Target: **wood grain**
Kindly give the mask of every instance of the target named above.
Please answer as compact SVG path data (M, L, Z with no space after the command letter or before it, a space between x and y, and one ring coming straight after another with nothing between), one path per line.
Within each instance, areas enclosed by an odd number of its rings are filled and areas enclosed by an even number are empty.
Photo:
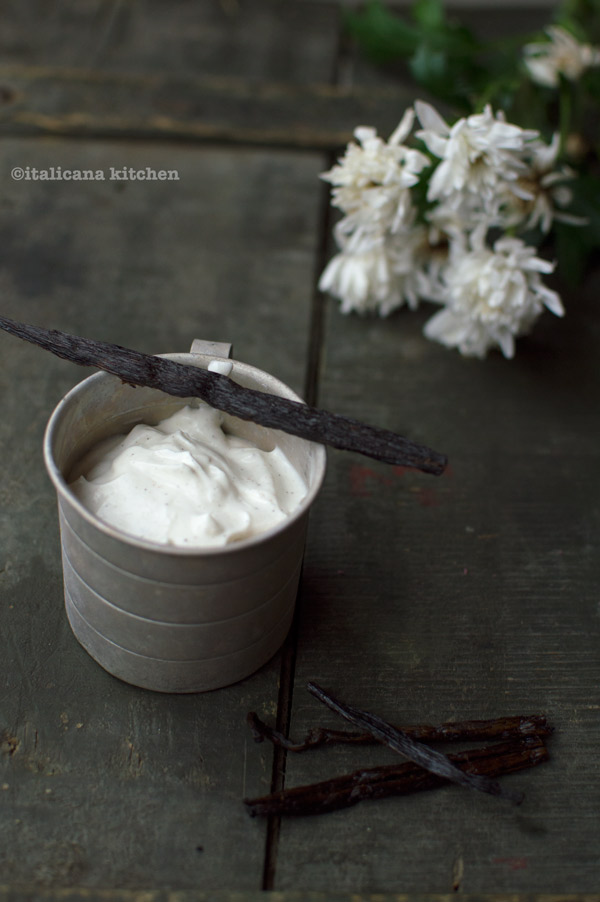
M87 70L5 65L0 67L0 80L5 96L0 125L0 135L58 135L127 138L167 141L206 141L291 147L312 150L340 149L351 139L357 123L376 123L383 135L391 133L412 96L397 87L376 91L356 86L337 86L326 83L292 84L285 82L254 83L244 78L142 73L91 73Z
M248 756L245 713L251 706L271 717L277 702L278 658L239 686L204 695L176 698L137 690L110 677L77 645L64 615L56 503L41 458L42 430L57 401L82 375L81 369L2 335L0 377L0 502L0 880L11 885L34 883L40 891L54 887L161 887L253 890L261 887L265 838L265 825L249 826L241 796L269 791L272 753ZM246 150L170 148L59 141L48 145L14 140L3 145L4 160L39 166L52 160L71 166L106 166L115 161L156 166L167 158L182 176L177 185L131 186L119 192L109 182L69 185L11 182L3 199L12 216L3 220L0 252L5 314L32 316L36 321L122 340L153 352L188 349L195 336L233 341L240 357L272 370L298 389L302 387L308 334L315 224L319 209L318 158ZM287 306L274 302L287 285ZM263 207L259 221L248 213Z
M105 675L74 642L64 618L55 502L41 463L40 443L49 412L82 371L65 363L41 364L38 351L0 336L0 899L4 902L101 902L194 902L215 897L256 902L261 892L267 833L243 812L241 796L270 791L272 759L247 739L247 710L284 725L291 710L291 735L303 735L322 712L302 687L313 678L398 723L489 717L536 709L556 723L551 762L536 773L506 779L527 794L519 812L450 788L418 798L378 802L329 815L326 823L271 825L266 851L273 898L287 902L357 899L397 902L447 902L459 894L473 902L599 900L598 745L600 502L596 469L600 406L598 276L566 300L565 320L544 316L532 336L519 342L516 360L467 361L422 339L427 310L381 322L347 317L313 291L325 255L320 236L331 231L318 177L358 123L389 133L414 95L390 68L383 76L340 39L340 8L327 2L104 0L6 3L0 33L0 156L4 178L0 218L0 283L6 315L159 353L187 349L194 337L232 341L239 357L279 376L299 392L309 383L312 401L447 450L453 466L434 486L407 472L337 456L313 512L302 583L298 643L247 682L209 696L175 700L133 690ZM180 183L16 183L7 176L13 166L178 168ZM333 752L340 770L385 763L382 749L326 749L278 762L290 785L316 780ZM517 15L485 11L485 27L513 27Z
M429 799L408 798L400 816L386 801L328 817L328 824L282 823L277 888L320 886L332 892L400 887L409 892L442 892L453 885L457 871L462 892L593 892L599 877L598 839L588 832L599 810L596 707L600 640L595 587L600 577L596 538L600 508L595 470L600 381L589 359L600 338L600 327L593 312L598 284L596 276L576 298L565 297L569 314L563 324L543 318L533 336L522 341L511 363L494 354L483 363L464 359L424 340L420 331L429 311L398 315L382 324L341 316L332 304L327 313L325 365L319 401L359 412L387 386L389 402L378 411L386 424L399 426L399 408L416 424L444 436L453 468L427 492L408 472L389 473L379 466L355 467L348 461L331 462L327 486L315 510L303 585L290 735L301 736L323 716L302 686L311 679L398 724L425 719L492 717L536 709L557 725L550 764L525 782L518 775L506 781L526 794L518 815L495 812L448 789ZM286 785L301 785L319 779L331 750L286 757ZM390 762L376 751L336 749L336 771ZM347 868L332 875L327 862L345 857Z

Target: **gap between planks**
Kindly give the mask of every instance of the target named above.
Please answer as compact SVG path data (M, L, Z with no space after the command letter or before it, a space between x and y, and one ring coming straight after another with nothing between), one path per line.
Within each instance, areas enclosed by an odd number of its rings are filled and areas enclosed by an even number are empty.
M315 267L313 275L313 288L310 313L309 331L304 388L304 400L311 406L318 405L325 327L324 323L326 300L318 288L319 277L328 260L334 217L330 201L329 184L321 183L318 219L318 238L315 254ZM277 706L276 729L287 736L290 728L298 644L298 622L300 600L298 596L291 629L283 645ZM262 886L262 890L275 890L275 885L281 826L281 817L268 816ZM277 745L273 751L273 760L271 784L271 792L281 791L285 786L287 751ZM340 26L338 32L338 43L333 62L332 83L338 85L345 57L343 32ZM329 169L336 162L336 154L331 151L327 155L325 168Z

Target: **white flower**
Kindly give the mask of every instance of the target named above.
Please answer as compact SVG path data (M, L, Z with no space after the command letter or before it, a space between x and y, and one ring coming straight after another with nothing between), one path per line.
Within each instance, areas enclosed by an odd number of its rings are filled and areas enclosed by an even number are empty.
M427 156L402 144L413 128L414 112L411 107L405 113L400 123L387 142L378 137L374 129L363 127L354 130L358 143L351 142L339 163L321 177L334 185L332 203L346 214L335 226L334 234L340 251L328 264L319 280L319 288L339 298L342 303L342 311L376 311L385 316L406 302L412 308L417 307L423 276L416 254L423 243L424 229L414 227L416 211L412 201L411 188L418 182L420 171L431 162Z
M430 163L428 158L418 151L407 147L402 143L411 132L415 113L409 108L387 143L378 136L373 128L358 127L354 133L358 143L352 142L348 145L344 157L330 170L322 174L322 178L333 185L333 204L352 217L355 222L377 225L397 231L411 212L410 188L418 182L421 170Z
M524 129L506 122L502 111L494 115L489 105L482 113L459 119L452 126L448 125L432 106L418 100L415 105L417 115L423 128L415 134L423 140L430 152L441 160L430 179L428 193L428 200L448 199L463 191L478 196L483 204L493 201L498 192L498 188L516 180L526 167L522 157L530 141L538 136L538 132Z
M393 287L393 277L389 257L382 246L358 253L339 253L330 260L319 281L319 289L338 297L342 302L342 312L347 313L351 311L364 312L376 310L380 305L388 306L403 302Z
M504 237L495 242L493 250L483 244L483 231L479 230L471 239L471 249L466 249L458 244L453 247L448 264L443 271L442 278L445 290L446 306L429 320L424 331L427 337L438 341L449 347L457 347L463 355L484 358L490 347L499 346L506 358L514 356L514 339L528 332L545 307L560 317L564 312L559 296L542 283L540 274L552 272L553 264L536 257L534 248L526 246L520 239Z
M556 208L565 208L572 202L572 190L564 183L575 178L577 174L569 167L555 168L559 150L559 135L555 134L550 144L539 141L532 144L530 150L529 171L519 178L514 191L508 202L509 210L504 225L520 225L528 230L539 226L543 233L549 233L554 220L580 226L587 224L588 219L562 212Z
M425 215L433 230L432 239L436 239L438 235L444 235L450 238L457 238L483 224L487 226L503 225L503 217L500 211L503 202L504 192L499 190L496 194L489 197L484 201L481 195L472 194L468 192L457 192L435 204Z
M527 44L524 48L524 62L533 81L543 86L552 87L558 87L560 75L574 81L579 79L585 70L591 67L600 65L600 49L587 44L579 43L576 38L563 28L556 26L550 26L545 29L550 39L548 42Z
M319 289L340 299L342 312L377 312L384 317L406 303L413 310L417 306L425 278L418 257L419 250L423 247L424 229L420 228L401 236L394 236L393 240L367 233L353 233L346 242L342 241L342 250L330 260L319 280Z

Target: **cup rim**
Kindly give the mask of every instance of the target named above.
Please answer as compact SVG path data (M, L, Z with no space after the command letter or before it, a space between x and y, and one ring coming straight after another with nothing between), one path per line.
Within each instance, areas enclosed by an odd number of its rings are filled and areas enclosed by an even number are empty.
M274 526L253 536L220 546L182 546L162 544L138 537L120 530L100 518L86 507L71 490L54 458L53 441L65 413L78 395L88 390L96 382L103 380L119 381L117 377L105 371L97 371L72 387L56 405L47 423L43 440L43 452L46 469L59 497L69 504L88 524L112 539L120 541L133 548L172 557L194 557L231 555L260 545L289 528L307 513L322 487L326 470L326 449L324 445L294 436L299 441L305 442L314 448L315 458L315 477L302 501L286 518ZM231 358L235 372L252 376L266 376L281 397L305 403L301 397L282 381L263 370ZM156 355L199 367L217 358L213 355L179 352Z

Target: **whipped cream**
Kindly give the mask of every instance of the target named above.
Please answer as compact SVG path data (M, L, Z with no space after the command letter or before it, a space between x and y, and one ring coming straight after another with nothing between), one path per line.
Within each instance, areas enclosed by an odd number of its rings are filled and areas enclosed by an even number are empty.
M107 523L133 536L158 543L184 547L220 546L257 535L280 523L299 505L307 492L307 484L279 447L265 451L249 440L223 430L224 414L204 404L197 407L184 407L155 426L137 424L126 437L118 436L105 440L88 453L77 469L81 474L69 487L86 507Z

